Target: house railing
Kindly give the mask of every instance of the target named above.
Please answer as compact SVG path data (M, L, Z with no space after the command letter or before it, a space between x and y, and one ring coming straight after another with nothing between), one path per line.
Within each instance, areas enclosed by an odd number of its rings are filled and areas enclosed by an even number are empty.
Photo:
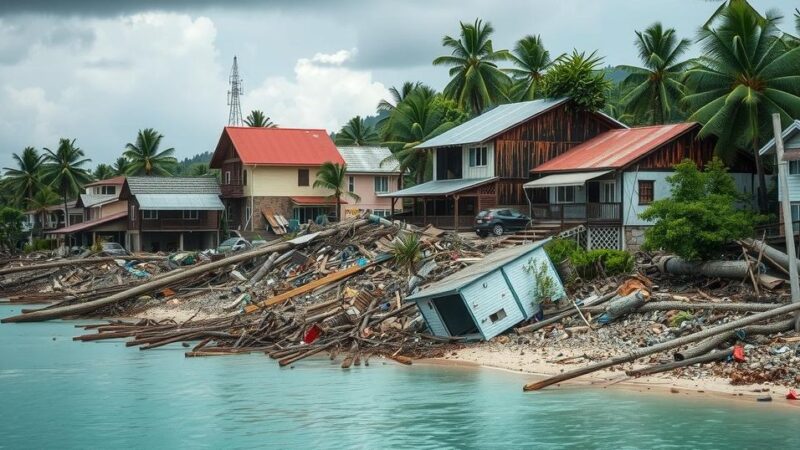
M621 222L622 218L622 210L621 203L601 202L586 203L557 204L553 203L533 204L531 206L532 217L534 220L547 221L576 222Z

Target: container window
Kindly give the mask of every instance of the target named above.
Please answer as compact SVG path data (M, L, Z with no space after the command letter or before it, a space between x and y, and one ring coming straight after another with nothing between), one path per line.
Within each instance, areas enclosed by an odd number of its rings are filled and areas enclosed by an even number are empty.
M500 310L490 315L489 318L493 324L507 317L507 315L504 309L500 309Z

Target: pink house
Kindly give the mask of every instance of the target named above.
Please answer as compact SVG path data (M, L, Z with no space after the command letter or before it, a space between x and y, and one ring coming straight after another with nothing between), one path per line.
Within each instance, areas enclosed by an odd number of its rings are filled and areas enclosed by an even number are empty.
M337 147L347 166L348 182L347 189L359 196L361 201L355 202L345 197L348 204L342 206L342 217L352 217L366 210L370 210L375 214L381 216L389 216L392 208L392 202L397 200L386 197L378 197L378 195L397 191L401 186L401 173L399 169L399 163L395 160L389 159L392 154L388 148L380 147L358 146L354 147Z

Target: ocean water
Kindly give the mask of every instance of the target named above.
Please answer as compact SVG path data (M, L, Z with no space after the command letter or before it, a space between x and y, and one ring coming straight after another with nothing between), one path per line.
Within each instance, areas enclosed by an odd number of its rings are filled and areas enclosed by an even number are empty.
M525 377L493 370L399 365L372 358L369 367L356 367L346 371L324 358L300 362L293 369L281 367L263 355L184 358L181 345L146 351L124 347L123 341L80 343L70 339L83 331L69 322L0 325L0 448L215 448L646 448L800 448L800 410L765 404L743 404L673 396L584 388L522 393ZM0 317L16 314L21 307L1 305Z

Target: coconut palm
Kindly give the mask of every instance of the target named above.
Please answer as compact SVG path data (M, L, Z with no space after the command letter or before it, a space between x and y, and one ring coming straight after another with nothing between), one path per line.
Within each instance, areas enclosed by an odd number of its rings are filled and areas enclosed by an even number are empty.
M277 125L272 122L261 110L252 110L244 121L247 126L252 127L277 128Z
M127 174L132 175L172 175L172 172L177 164L177 160L172 156L174 153L174 148L169 148L159 152L159 147L163 136L151 127L143 130L139 130L135 143L127 143L123 155L129 162L127 170Z
M466 119L466 114L458 109L454 101L446 99L429 89L417 89L403 100L392 113L385 143L393 150L393 155L381 163L386 164L399 162L401 172L410 172L417 184L422 183L432 166L432 154L430 149L419 149L417 145L442 133L459 124Z
M14 153L12 157L18 167L14 168L4 168L7 182L6 187L10 188L12 196L18 205L23 206L31 199L40 185L42 157L34 147L26 147L23 151L21 155Z
M494 50L491 37L494 30L490 23L483 23L479 18L472 24L460 23L460 39L445 36L442 41L443 46L451 49L451 54L435 58L432 64L450 66L449 74L451 79L444 89L444 94L457 101L459 106L479 116L488 106L508 101L506 94L510 81L507 75L497 67L497 62L508 58L509 54L506 50Z
M392 100L383 99L378 103L377 110L380 111L385 111L391 113L399 103L401 103L411 92L420 87L425 85L421 82L414 82L406 81L399 89L395 87L388 88L391 96Z
M541 79L553 62L548 51L544 48L540 36L528 35L518 41L509 57L515 67L505 70L512 76L513 82L510 92L512 99L516 101L529 101L540 97Z
M678 39L673 28L664 29L661 23L657 22L643 31L636 31L636 45L643 67L622 65L618 68L629 73L623 82L630 90L621 100L626 109L641 122L648 123L663 124L675 116L678 103L685 94L685 88L682 80L691 61L681 61L681 57L689 48L691 42L687 39Z
M345 195L357 202L360 201L360 197L346 188L347 177L346 172L346 164L339 165L338 163L324 162L317 173L316 179L313 184L313 188L327 189L334 192L328 197L336 199L336 214L337 222L340 218L341 202L342 195Z
M75 141L63 138L59 140L59 145L55 151L45 148L45 153L43 158L42 175L44 181L62 196L65 216L65 226L70 226L67 204L67 199L78 195L83 185L91 181L91 175L83 166L92 160L85 157L84 152L79 148L75 146Z
M348 121L335 136L335 141L336 145L351 146L364 146L377 145L381 142L377 132L373 126L368 124L361 116L356 116Z
M764 172L758 152L759 146L769 137L772 113L778 113L785 125L800 114L800 47L787 50L777 26L778 17L769 12L762 18L745 1L731 1L712 24L701 29L699 37L703 50L694 67L687 72L687 87L690 94L684 98L693 112L690 119L701 123L700 137L711 135L717 136L717 152L729 160L735 156L735 149L752 149L759 181L758 197L761 210L766 210L767 198Z
M115 176L115 172L113 167L107 164L100 163L95 169L92 174L92 177L96 180L104 180Z
M39 223L43 225L46 221L46 217L48 213L48 207L58 204L61 199L58 194L53 191L50 187L46 186L40 189L34 194L29 203L29 209L34 212L39 221Z
M544 95L549 98L557 98L570 97L571 105L581 110L595 111L604 108L611 87L611 82L605 78L605 71L599 70L603 57L596 56L596 51L588 54L574 50L571 54L559 57L545 75L542 81Z
M129 166L130 166L130 162L127 158L123 157L118 157L112 166L113 171L115 176L123 176L127 174Z

